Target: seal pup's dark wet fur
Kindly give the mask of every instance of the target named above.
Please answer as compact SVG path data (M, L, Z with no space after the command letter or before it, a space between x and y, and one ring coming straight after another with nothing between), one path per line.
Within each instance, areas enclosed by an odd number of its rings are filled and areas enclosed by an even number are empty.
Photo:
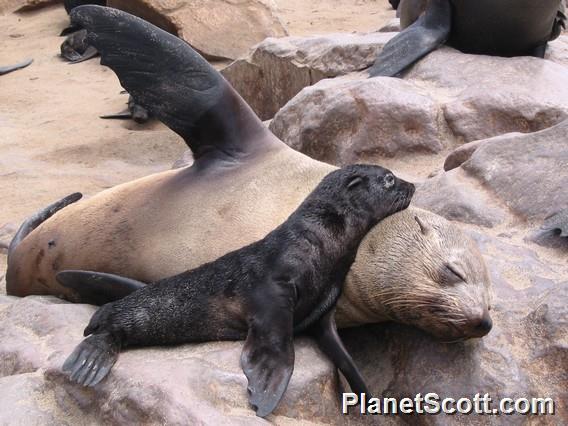
M287 387L294 365L293 334L305 331L313 335L319 342L322 349L344 373L354 392L368 392L362 378L336 333L333 311L347 273L354 260L359 244L368 231L382 219L407 207L414 192L414 185L397 178L389 171L378 166L354 165L329 173L287 220L263 239L197 268L149 285L120 300L104 305L93 316L84 333L87 337L64 362L63 369L71 379L83 385L94 386L105 377L116 360L122 347L138 345L162 345L201 341L246 339L241 358L241 364L249 382L250 401L259 416L266 416L274 410ZM82 271L62 271L57 278L64 284Z

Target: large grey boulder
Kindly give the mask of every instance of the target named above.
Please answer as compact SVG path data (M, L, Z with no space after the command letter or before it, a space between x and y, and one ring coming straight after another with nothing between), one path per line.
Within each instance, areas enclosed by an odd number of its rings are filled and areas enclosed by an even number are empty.
M263 120L270 119L291 99L303 88L314 84L323 78L334 77L365 69L374 63L377 51L395 34L391 33L349 34L342 33L318 36L302 37L268 38L253 48L248 56L234 62L222 70L223 74Z
M21 409L16 419L27 419L34 424L44 423L80 424L266 424L265 420L258 418L249 406L246 389L247 381L240 367L241 342L192 344L169 348L147 348L124 351L107 379L93 389L81 387L68 381L60 369L65 358L82 339L82 331L95 310L93 306L67 303L52 297L33 296L22 299L0 295L0 390L10 396L0 401L0 424L14 424L10 404L17 402ZM306 419L316 423L338 423L337 376L332 366L310 339L297 339L295 370L284 398L275 413L268 419L278 424Z
M275 12L277 4L272 0L135 0L109 0L107 5L126 11L149 21L162 28L179 36L208 58L215 59L235 59L245 55L251 47L268 37L283 37L288 33Z
M538 132L525 134L517 133L508 134L464 145L448 157L445 165L451 164L450 170L427 180L419 186L414 201L419 206L433 211L450 219L491 227L516 218L527 222L535 229L539 228L546 217L568 206L568 119L555 126Z
M289 145L318 159L339 165L357 161L383 162L396 154L398 159L418 152L441 153L447 154L462 144L511 132L535 132L555 125L568 116L568 68L550 61L530 57L504 58L475 55L467 55L450 48L442 48L433 52L418 63L401 79L378 77L370 80L365 73L357 73L344 77L325 80L304 89L278 112L270 124L271 130Z

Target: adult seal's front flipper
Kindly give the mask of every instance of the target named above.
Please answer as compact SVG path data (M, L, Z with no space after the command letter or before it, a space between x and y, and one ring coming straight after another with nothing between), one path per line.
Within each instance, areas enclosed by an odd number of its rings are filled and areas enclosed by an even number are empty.
M424 14L418 20L398 34L386 44L369 71L370 77L383 76L393 77L397 76L417 61L443 44L449 37L451 26L451 9L450 0L431 0Z
M335 309L332 309L307 331L316 339L321 350L332 360L335 365L342 373L349 384L353 393L359 395L364 392L368 397L370 394L363 378L352 358L343 344L338 334L335 319Z
M238 157L254 150L259 139L274 140L270 133L250 108L218 72L185 42L177 37L164 31L141 19L124 12L110 8L95 6L80 6L71 12L71 22L88 30L87 42L101 53L101 63L110 67L117 75L123 87L133 96L134 100L184 139L193 152L196 159L195 165L204 165L207 159Z
M14 65L8 66L1 66L0 69L0 75L3 75L26 67L30 65L33 61L33 59L29 59Z
M65 287L73 289L78 295L81 302L97 305L102 305L125 297L135 291L144 287L146 284L139 281L112 274L89 271L75 270L66 270L57 273L56 278L59 283Z

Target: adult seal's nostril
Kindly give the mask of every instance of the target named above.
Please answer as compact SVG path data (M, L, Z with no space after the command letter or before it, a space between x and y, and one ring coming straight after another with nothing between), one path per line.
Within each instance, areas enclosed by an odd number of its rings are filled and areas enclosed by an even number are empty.
M389 188L390 188L394 185L395 181L395 179L393 175L391 174L387 174L384 178L384 187L388 189Z
M479 331L485 333L482 335L489 333L492 328L493 324L491 317L487 316L484 316L479 323L477 327Z

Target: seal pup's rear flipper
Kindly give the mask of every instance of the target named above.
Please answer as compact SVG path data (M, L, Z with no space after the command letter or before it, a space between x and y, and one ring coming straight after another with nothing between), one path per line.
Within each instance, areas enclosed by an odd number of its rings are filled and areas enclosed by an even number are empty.
M124 298L131 293L146 286L146 284L139 281L112 274L106 273L78 270L65 270L56 274L56 278L59 283L65 287L73 289L79 295L81 302L100 305Z
M267 284L254 295L252 303L254 315L249 321L249 330L243 349L241 357L241 366L248 380L249 403L254 407L258 416L265 417L275 409L282 397L287 387L294 368L293 328L293 315L296 298L294 287L291 283L278 283L273 281Z
M370 77L383 76L396 77L408 67L444 43L448 38L451 27L451 9L450 0L431 0L424 14L418 20L394 37L386 44L369 71Z
M276 139L272 136L267 137L270 133L246 103L213 67L183 40L137 17L115 9L96 6L81 6L71 11L71 22L88 30L87 44L94 46L101 54L101 64L109 66L117 75L122 85L137 102L184 139L193 152L197 162L206 154L236 157L248 154L261 138L263 142Z
M3 75L11 72L17 70L24 68L30 65L33 61L33 59L29 59L22 62L18 63L14 65L0 67L0 75Z
M332 309L307 331L316 339L321 350L332 360L335 365L342 373L350 385L352 392L358 395L365 393L368 397L370 394L363 378L352 358L343 344L338 334L335 319L335 309Z

